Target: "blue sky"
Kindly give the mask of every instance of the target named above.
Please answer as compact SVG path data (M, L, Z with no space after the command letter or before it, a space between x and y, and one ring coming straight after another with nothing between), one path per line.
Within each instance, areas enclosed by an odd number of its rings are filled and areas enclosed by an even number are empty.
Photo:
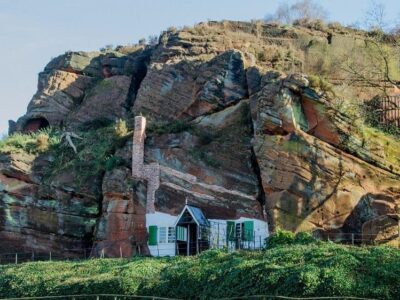
M0 136L7 131L9 119L16 119L25 113L27 105L36 90L37 75L50 59L68 50L97 50L107 44L119 45L137 42L140 38L159 33L170 26L193 25L199 21L228 19L233 20L242 20L261 19L268 13L274 12L280 1L276 0L143 0L34 0L0 0ZM319 1L329 13L329 18L347 24L362 21L369 4L369 0L323 0ZM400 0L384 0L389 19L400 19Z

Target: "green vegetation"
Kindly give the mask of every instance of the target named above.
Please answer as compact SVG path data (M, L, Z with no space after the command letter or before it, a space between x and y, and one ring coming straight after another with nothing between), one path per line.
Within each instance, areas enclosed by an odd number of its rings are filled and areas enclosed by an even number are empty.
M186 299L209 299L213 298L262 294L296 296L348 296L369 297L379 299L400 299L400 288L398 277L400 270L400 251L394 248L380 247L351 247L329 243L308 243L309 237L296 237L300 244L294 243L291 237L284 237L276 237L274 247L261 252L242 252L230 253L220 250L209 250L196 257L109 259L101 259L78 262L40 262L15 265L0 266L0 297L76 294L113 293L162 296Z
M73 172L75 183L78 187L85 185L89 185L96 192L100 192L101 184L96 184L96 179L101 178L105 171L110 170L116 167L124 164L124 160L114 154L117 149L123 147L130 135L125 121L119 120L114 124L108 121L102 120L96 120L88 124L84 124L76 133L81 139L72 137L72 140L77 149L77 153L75 153L66 140L62 137L62 133L51 128L28 134L18 133L10 136L0 141L0 153L8 154L25 153L33 155L45 154L51 157L49 165L46 170L46 178L49 180L61 172Z
M57 146L60 142L60 137L58 133L53 129L49 128L50 129L45 129L29 134L17 133L7 137L0 141L0 153L9 154L15 153L19 153L38 154L45 151L50 147Z
M190 123L186 121L182 120L175 120L170 122L162 121L150 121L147 128L147 132L148 132L150 136L152 134L159 135L171 133L180 133L185 131L189 131L193 129L193 125Z
M85 131L77 132L81 139L72 139L77 149L77 153L74 153L73 149L65 142L55 145L49 149L54 158L49 167L47 174L48 178L63 171L68 172L73 172L75 175L75 182L78 186L87 185L91 185L95 192L100 192L101 185L92 184L98 179L100 179L106 170L110 170L119 165L123 164L123 160L113 154L117 149L123 147L129 135L123 128L121 121L119 123L97 128L94 126L88 128L96 128Z

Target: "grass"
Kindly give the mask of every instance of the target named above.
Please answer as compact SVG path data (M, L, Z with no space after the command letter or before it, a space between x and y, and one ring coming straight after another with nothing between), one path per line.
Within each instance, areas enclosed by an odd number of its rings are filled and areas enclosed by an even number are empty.
M230 253L220 250L209 250L196 257L150 258L141 257L129 259L101 259L76 262L40 262L0 266L0 297L8 297L105 293L115 293L135 295L149 295L189 299L207 299L261 294L295 296L349 296L368 297L380 299L400 299L400 285L398 279L400 268L400 251L394 248L382 247L352 247L322 242L308 244L276 244L273 248L260 252L242 252Z
M60 144L60 137L58 133L51 128L47 129L40 130L34 133L26 134L21 133L17 133L0 140L0 153L6 154L21 153L26 153L35 155L47 150L48 148Z

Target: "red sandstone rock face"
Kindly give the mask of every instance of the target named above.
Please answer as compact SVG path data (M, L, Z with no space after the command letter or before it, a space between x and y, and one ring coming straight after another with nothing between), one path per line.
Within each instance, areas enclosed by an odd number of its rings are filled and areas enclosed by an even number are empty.
M119 76L115 76L101 80L93 87L83 100L78 110L71 113L68 117L67 122L75 125L100 119L116 120L120 118L124 118L126 114L125 106L131 81L130 77L121 75ZM96 109L92 108L96 107Z
M74 256L83 256L86 248L91 247L90 237L94 229L98 212L98 202L95 196L77 190L71 191L66 188L67 182L61 184L54 181L52 186L44 184L40 170L32 171L32 166L39 165L42 158L19 154L10 156L6 162L0 161L0 237L2 241L0 245L0 253L19 252L29 252L33 250L47 256L51 251L53 255Z
M389 138L382 139L376 132L361 132L348 116L335 110L330 102L308 86L307 75L263 71L266 65L256 66L254 48L260 44L260 34L285 45L299 38L296 29L262 26L258 29L254 24L229 22L162 34L159 45L146 47L123 47L118 51L84 53L69 52L51 61L39 76L38 91L29 104L27 113L17 121L16 130L21 131L30 119L43 118L58 129L67 126L78 131L81 124L104 119L111 121L124 117L131 124L131 117L139 113L149 116L149 121L185 120L192 125L178 132L161 134L149 133L145 146L145 163L160 163L160 186L155 195L155 209L167 213L178 214L187 198L202 209L211 218L235 218L239 216L267 218L272 230L277 226L295 231L318 230L324 233L356 232L380 240L390 237L394 229L393 215L398 214L400 203L400 166L397 162L399 142ZM147 253L145 223L147 183L130 179L132 143L128 143L113 154L124 162L96 178L92 178L79 187L74 182L75 174L67 170L45 178L46 168L51 162L51 157L26 154L0 154L0 252L42 250L76 255L80 253L68 250L94 246L93 253L105 252L108 256L127 256L137 253ZM321 42L321 33L313 32L312 38ZM102 191L100 195L94 192L94 186ZM226 29L228 34L215 34Z
M97 254L104 250L105 255L113 257L117 256L130 257L134 254L148 254L147 241L147 236L145 218L145 186L138 181L133 188L131 176L131 170L124 168L119 168L105 174L103 181L103 188L102 212L95 234L95 245L94 250Z
M147 113L157 118L161 118L174 119L186 116L196 117L207 113L220 107L225 107L233 104L242 99L247 98L247 92L245 78L244 61L243 54L237 51L229 51L220 55L205 63L194 62L173 58L165 62L161 62L155 61L150 67L146 76L141 85L133 109L137 115L142 112Z

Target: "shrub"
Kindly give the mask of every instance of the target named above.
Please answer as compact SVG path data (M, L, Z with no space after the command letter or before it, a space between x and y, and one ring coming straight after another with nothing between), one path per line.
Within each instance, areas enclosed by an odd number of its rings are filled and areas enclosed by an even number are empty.
M125 137L128 133L128 129L127 124L125 120L120 119L118 120L117 120L114 126L115 133L117 137Z
M400 269L400 250L384 247L350 247L328 243L303 245L290 245L270 249L260 252L240 252L230 253L219 250L211 250L194 257L113 259L95 259L83 261L55 262L37 262L14 265L0 265L0 298L50 295L120 293L126 295L158 296L183 299L215 299L232 297L253 298L249 295L277 295L298 297L357 297L381 299L400 299L398 276Z
M179 133L193 129L193 125L190 123L183 120L176 120L171 122L155 121L151 122L150 120L147 130L150 134L153 134L160 135L168 133Z
M41 133L37 136L36 141L36 147L39 153L40 152L44 152L48 150L50 145L49 140L49 136L43 133Z
M333 89L333 85L331 84L326 80L320 76L310 75L308 78L310 85L311 88L317 89L325 93L330 93L333 95L335 95L335 93Z
M33 133L15 133L11 135L0 141L0 153L12 154L13 153L23 153L34 154L34 155L50 150L51 147L60 143L60 135L55 131L51 128L47 128Z
M275 233L271 234L267 239L266 241L267 247L272 248L278 246L285 245L302 244L306 244L315 243L317 239L314 239L310 233L304 232L300 232L296 234L290 231L283 230L279 229L277 229Z
M281 245L289 245L294 244L295 239L295 235L293 232L279 229L277 229L275 233L271 234L267 239L267 246L270 247L275 247Z

